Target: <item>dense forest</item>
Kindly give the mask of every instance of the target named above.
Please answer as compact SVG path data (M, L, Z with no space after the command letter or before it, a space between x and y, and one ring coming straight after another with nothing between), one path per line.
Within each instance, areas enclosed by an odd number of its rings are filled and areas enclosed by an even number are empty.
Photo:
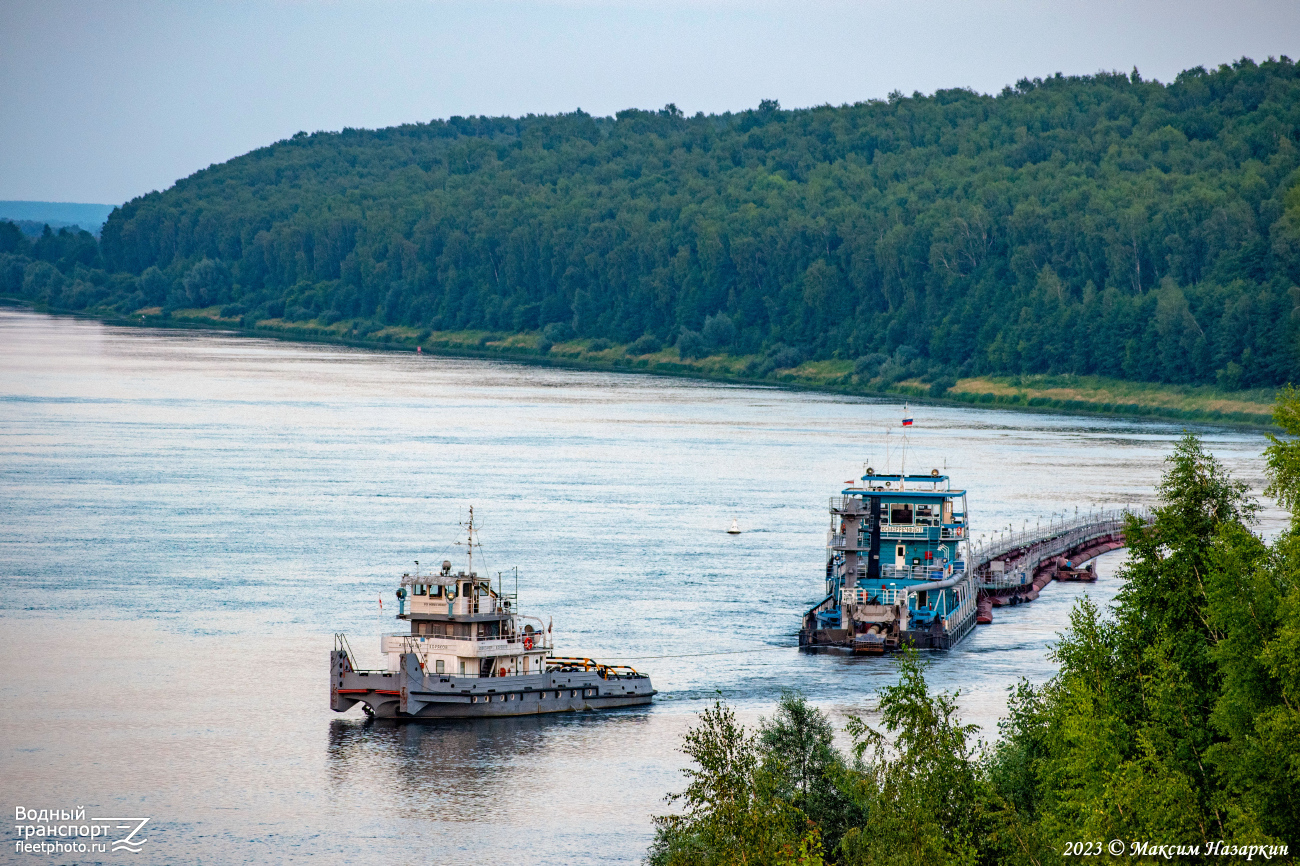
M298 135L206 170L115 209L97 242L89 233L62 231L31 240L0 230L0 293L59 308L128 313L140 308L212 308L249 325L265 320L407 326L420 330L544 331L552 341L574 336L648 346L676 345L684 356L719 352L765 356L777 367L823 358L858 359L860 376L1070 373L1240 389L1300 379L1300 72L1286 59L1185 70L1169 85L1119 73L1023 80L993 96L957 89L843 105L784 111L774 100L744 112L687 117L677 109L514 118L464 117L384 129Z
M1130 518L1126 531L1131 556L1118 575L1124 585L1110 611L1081 596L1053 653L1060 671L1041 687L1023 681L1014 689L997 743L980 747L957 713L954 696L929 691L924 664L914 650L900 658L900 681L881 690L875 717L849 719L850 755L836 748L831 719L795 693L785 695L773 716L748 732L722 702L705 711L685 739L688 785L670 799L678 808L658 819L650 866L874 864L1045 864L1081 859L1139 862L1294 861L1300 838L1300 589L1300 391L1282 389L1274 420L1291 438L1274 437L1266 453L1269 493L1291 512L1291 527L1270 543L1254 527L1257 505L1191 433L1170 454L1153 525Z

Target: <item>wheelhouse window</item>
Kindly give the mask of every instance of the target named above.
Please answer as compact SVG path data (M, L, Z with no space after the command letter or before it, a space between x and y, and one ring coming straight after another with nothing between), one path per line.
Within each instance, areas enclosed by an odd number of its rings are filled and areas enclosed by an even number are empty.
M913 506L909 503L890 504L890 523L894 525L913 525L914 521Z
M413 588L413 594L416 596L421 596L426 595L426 585L422 584L415 584Z

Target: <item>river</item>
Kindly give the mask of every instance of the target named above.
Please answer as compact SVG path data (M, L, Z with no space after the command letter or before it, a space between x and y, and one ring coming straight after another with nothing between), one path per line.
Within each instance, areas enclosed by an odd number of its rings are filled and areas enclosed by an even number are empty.
M682 788L680 738L701 708L720 696L750 725L770 711L783 689L798 689L837 720L871 711L875 690L895 677L891 660L802 654L793 648L801 612L821 597L827 500L869 463L896 467L903 454L901 404L812 393L254 339L218 332L124 328L0 307L0 685L0 807L73 808L150 817L138 863L635 863L643 856L666 793ZM346 632L364 662L379 665L378 632L396 630L393 592L401 572L456 555L457 522L473 504L490 571L519 592L524 613L554 619L558 651L633 659L661 691L651 708L513 720L394 726L328 710L327 667L334 632ZM1090 508L1149 504L1180 425L967 408L915 406L905 451L908 471L940 469L968 490L975 535ZM934 687L959 691L962 715L991 739L1012 683L1052 676L1048 647L1083 592L1105 604L1116 592L1119 552L1102 557L1097 585L1050 585L1035 604L1001 610L954 651L931 656ZM1261 433L1200 427L1208 448L1257 490L1263 485ZM22 863L66 861L14 852L10 841L3 856ZM1275 531L1282 516L1269 507L1262 528Z

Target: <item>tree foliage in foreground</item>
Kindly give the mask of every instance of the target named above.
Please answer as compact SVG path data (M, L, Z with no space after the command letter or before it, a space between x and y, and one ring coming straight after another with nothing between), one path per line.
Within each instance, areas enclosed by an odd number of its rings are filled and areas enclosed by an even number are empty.
M1282 385L1300 374L1300 69L1287 58L1184 71L1169 85L1117 73L1020 81L994 97L956 89L836 107L783 110L772 100L743 113L687 117L676 109L513 118L463 117L384 129L296 135L124 204L108 218L99 246L88 233L60 232L30 243L0 233L0 292L67 309L221 308L225 316L444 330L538 331L554 325L581 337L628 344L643 336L692 356L704 353L765 354L772 369L809 359L858 358L884 379L999 373L1073 373L1175 383L1216 383L1226 388Z
M1271 492L1291 512L1291 526L1270 544L1252 530L1257 505L1191 433L1171 453L1152 525L1131 519L1126 529L1130 556L1118 575L1125 585L1109 612L1083 597L1053 653L1060 672L1041 688L1022 682L1013 691L997 744L977 752L955 711L954 696L930 693L916 652L899 656L899 684L881 690L878 729L855 717L847 727L855 745L851 758L836 750L828 718L797 695L786 695L756 735L745 732L723 704L707 711L687 739L687 753L695 762L683 812L659 819L650 864L912 864L1040 863L1063 861L1066 843L1094 841L1199 846L1202 855L1179 859L1216 861L1205 853L1210 844L1300 845L1300 453L1300 394L1290 387L1279 396L1275 417L1287 437L1274 437L1265 454Z

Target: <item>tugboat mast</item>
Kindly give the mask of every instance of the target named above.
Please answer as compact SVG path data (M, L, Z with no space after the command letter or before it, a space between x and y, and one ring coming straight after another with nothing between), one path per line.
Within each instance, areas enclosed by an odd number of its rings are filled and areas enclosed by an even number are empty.
M467 574L472 577L474 573L472 561L473 559L474 535L474 512L472 504L469 508L469 514L468 521L460 525L467 527L467 541L463 543L466 545L468 561L467 566Z

